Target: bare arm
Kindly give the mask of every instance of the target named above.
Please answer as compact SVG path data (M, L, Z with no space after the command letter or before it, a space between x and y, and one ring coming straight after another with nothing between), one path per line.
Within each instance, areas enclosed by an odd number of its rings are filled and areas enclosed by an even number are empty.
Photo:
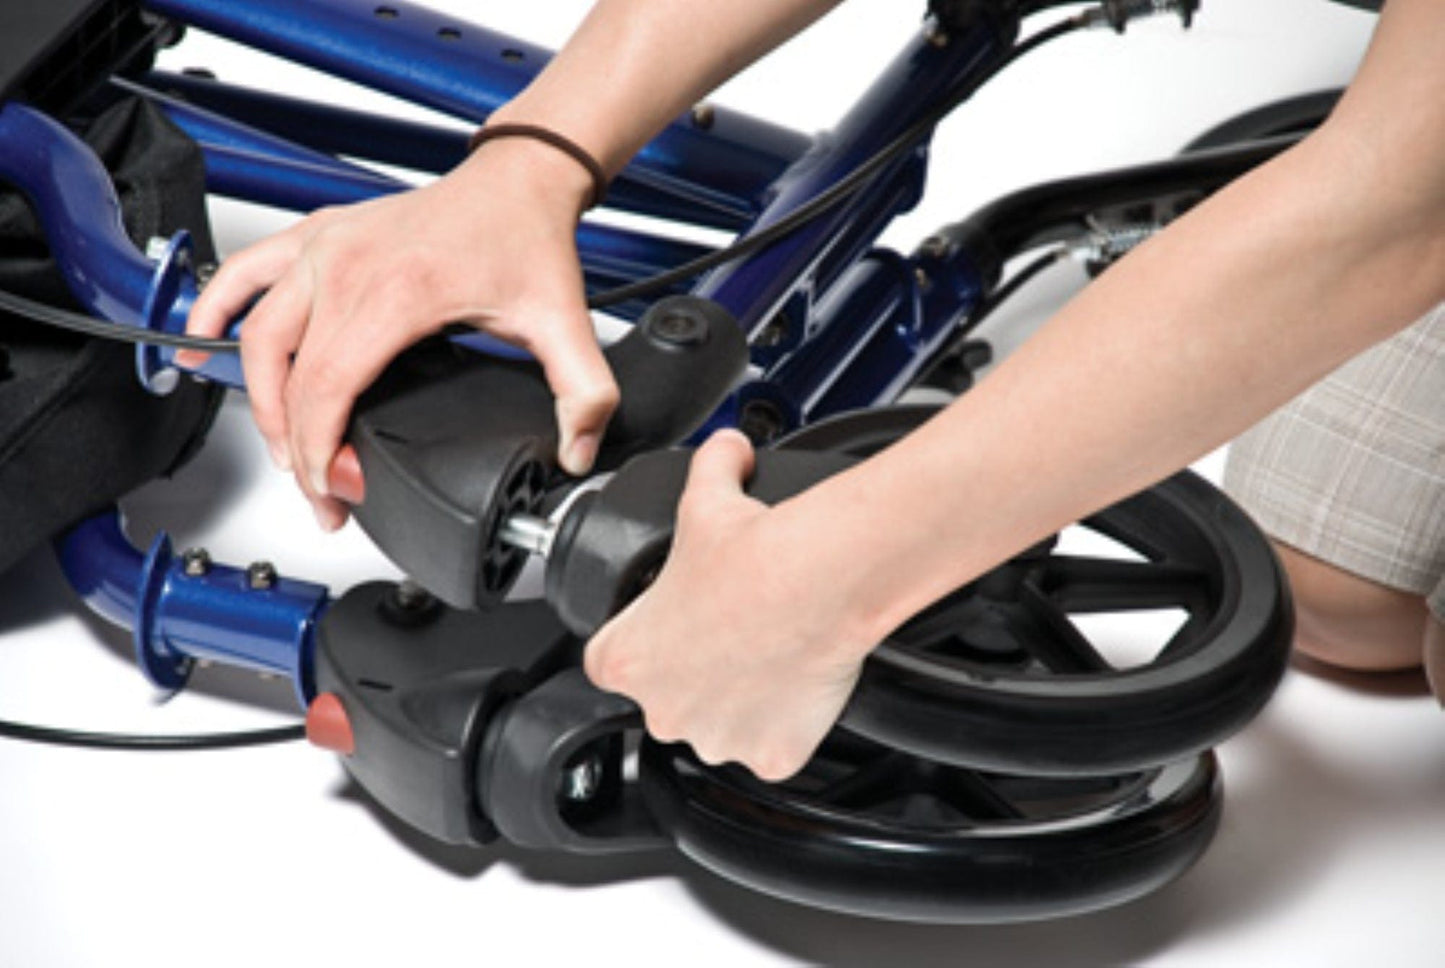
M992 375L919 431L876 458L771 510L738 493L751 453L737 436L719 437L700 452L683 506L673 555L654 587L592 641L587 659L595 680L640 699L656 732L689 739L704 759L738 759L766 778L785 777L801 765L843 706L865 653L894 627L935 599L1037 539L1169 473L1224 441L1344 360L1413 320L1445 296L1445 19L1438 0L1391 0L1357 79L1329 122L1300 146L1225 189L1107 272Z

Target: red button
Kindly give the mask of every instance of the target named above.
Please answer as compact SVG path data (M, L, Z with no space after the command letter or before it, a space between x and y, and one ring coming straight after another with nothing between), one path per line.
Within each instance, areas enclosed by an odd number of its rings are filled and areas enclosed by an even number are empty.
M331 693L322 693L315 698L308 709L305 722L307 739L315 746L348 756L355 752L355 740L346 711L339 697Z

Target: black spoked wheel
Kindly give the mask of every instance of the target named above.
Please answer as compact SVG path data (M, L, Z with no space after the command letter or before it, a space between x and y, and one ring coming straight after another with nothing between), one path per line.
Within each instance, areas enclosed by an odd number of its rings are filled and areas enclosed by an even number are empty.
M1266 540L1240 510L1208 483L1186 471L1093 516L1076 529L1109 545L1109 553L1071 550L1072 534L1043 543L995 569L915 618L874 652L842 721L846 729L886 746L938 763L1031 776L1082 777L1128 773L1200 754L1246 724L1268 700L1287 663L1292 617L1281 573ZM785 446L867 453L902 435L932 412L922 408L897 408L841 417L797 434ZM1167 615L1149 643L1130 642L1126 655L1108 636L1091 634L1090 615Z
M1157 769L1119 776L1060 780L997 775L934 764L837 731L800 776L780 785L763 784L740 768L706 769L683 747L644 743L639 775L650 812L687 856L716 873L755 890L823 909L894 920L946 923L994 923L1070 915L1112 906L1151 892L1186 870L1207 846L1217 825L1220 806L1219 781L1212 753Z
M1306 134L1319 126L1333 109L1343 91L1336 89L1315 92L1275 101L1250 110L1217 124L1194 139L1183 149L1184 153L1234 146L1240 143L1291 134Z

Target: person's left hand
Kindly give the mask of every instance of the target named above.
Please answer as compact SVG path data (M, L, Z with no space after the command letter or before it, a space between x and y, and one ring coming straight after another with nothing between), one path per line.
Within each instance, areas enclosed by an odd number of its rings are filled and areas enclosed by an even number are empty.
M802 767L841 713L872 643L851 622L845 582L820 572L805 521L786 504L770 508L743 494L742 483L752 471L753 449L742 434L727 430L714 435L694 456L680 504L673 548L655 583L595 635L586 648L585 669L596 686L632 697L643 709L649 734L662 741L686 740L704 763L740 762L766 781L784 780Z

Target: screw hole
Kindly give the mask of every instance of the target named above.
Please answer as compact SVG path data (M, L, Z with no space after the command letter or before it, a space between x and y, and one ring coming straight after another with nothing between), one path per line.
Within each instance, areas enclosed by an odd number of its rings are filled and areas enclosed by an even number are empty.
M385 20L392 20L396 19L401 15L397 8L389 6L379 6L375 8L374 13L377 18Z
M521 50L514 48L506 48L501 51L501 56L504 60L512 62L519 62L523 60L525 56Z
M459 41L462 36L461 31L454 27L442 27L437 32L439 38L446 41Z

